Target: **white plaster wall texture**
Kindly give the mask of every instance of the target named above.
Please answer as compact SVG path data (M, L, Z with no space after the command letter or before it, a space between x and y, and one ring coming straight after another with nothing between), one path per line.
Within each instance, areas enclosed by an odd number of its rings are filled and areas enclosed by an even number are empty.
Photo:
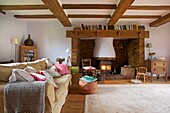
M13 42L12 44L12 42L14 38L18 38L19 40L19 44L17 45L20 45L24 36L27 34L27 23L24 21L19 20L15 18L14 17L14 16L9 13L5 14L7 15L0 14L0 61L3 61L13 59L14 61L15 57L15 46ZM19 46L17 46L17 61L19 61Z
M31 38L35 43L36 46L37 44L38 50L37 48L38 54L38 58L48 57L49 58L54 62L55 62L57 57L62 57L67 58L67 55L69 55L65 52L67 48L71 48L71 38L66 38L66 31L68 28L63 27L60 23L54 22L29 22L28 25L28 34L31 34Z

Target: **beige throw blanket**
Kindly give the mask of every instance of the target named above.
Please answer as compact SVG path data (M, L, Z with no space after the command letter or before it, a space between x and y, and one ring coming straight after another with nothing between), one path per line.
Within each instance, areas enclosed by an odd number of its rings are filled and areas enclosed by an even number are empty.
M44 113L45 107L45 81L35 81L33 82L25 82L11 83L7 84L4 90L4 113Z

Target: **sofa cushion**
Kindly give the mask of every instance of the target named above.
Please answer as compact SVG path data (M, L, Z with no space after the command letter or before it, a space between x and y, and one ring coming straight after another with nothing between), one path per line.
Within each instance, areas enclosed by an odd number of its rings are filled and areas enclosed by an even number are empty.
M44 70L46 71L53 77L58 77L62 75L58 73L55 66L54 66L49 69Z
M68 66L65 64L59 64L59 63L55 65L57 69L58 72L63 75L71 73L70 72Z
M54 61L53 63L49 58L46 58L46 62L47 66L46 64L47 67L46 68L48 69L55 65Z
M46 82L53 84L54 88L58 88L58 87L54 82L54 80L52 76L46 71L43 70L39 72L41 73L41 74L45 76L46 80Z
M45 81L46 80L45 76L37 73L30 73L33 78L37 81Z
M47 66L46 62L46 58L42 58L42 59L37 60L34 62L38 62L41 68L41 70L47 69L46 68Z
M38 71L34 69L34 68L30 66L27 66L23 69L29 73L34 73L38 72Z
M28 72L21 69L12 69L12 74L9 78L9 82L22 81L34 81L34 79Z
M9 80L9 78L12 73L12 69L18 69L16 68L21 69L22 69L26 66L23 64L19 64L15 66L10 66L0 65L0 81L8 82Z
M39 62L29 62L25 65L33 67L34 69L38 71L39 70L41 70L41 66L40 66Z

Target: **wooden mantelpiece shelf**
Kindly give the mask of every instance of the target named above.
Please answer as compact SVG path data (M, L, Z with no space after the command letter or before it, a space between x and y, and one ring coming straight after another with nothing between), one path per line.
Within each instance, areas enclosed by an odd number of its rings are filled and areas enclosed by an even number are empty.
M67 30L66 33L66 37L70 38L72 37L77 38L75 37L80 38L91 38L93 37L98 38L109 37L113 38L111 37L116 38L149 38L149 31L139 30Z

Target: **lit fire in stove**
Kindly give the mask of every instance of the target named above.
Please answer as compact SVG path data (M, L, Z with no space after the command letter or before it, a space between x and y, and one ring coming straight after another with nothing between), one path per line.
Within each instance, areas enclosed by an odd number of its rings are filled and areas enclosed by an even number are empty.
M111 65L101 65L101 70L111 70Z
M101 60L100 65L101 70L107 70L107 71L111 70L111 61L102 61Z

